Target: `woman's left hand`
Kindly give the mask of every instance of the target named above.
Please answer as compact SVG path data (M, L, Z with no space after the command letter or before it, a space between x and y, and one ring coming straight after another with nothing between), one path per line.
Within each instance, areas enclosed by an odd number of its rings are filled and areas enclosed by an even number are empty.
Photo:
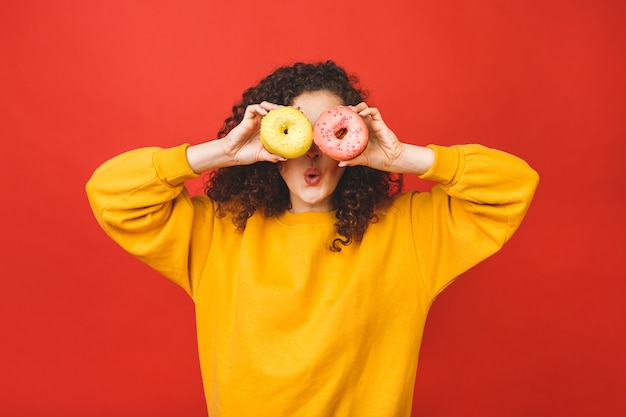
M358 156L350 160L338 163L341 167L360 165L366 166L383 171L398 173L407 173L422 174L433 164L434 154L432 150L421 146L406 144L400 141L395 134L385 123L379 110L374 107L370 107L363 102L355 106L349 106L362 117L368 127L369 133L369 140L366 149Z
M402 144L398 139L394 132L386 125L379 110L374 107L370 107L363 102L355 106L350 106L350 108L359 114L368 126L369 134L369 140L366 149L358 156L350 160L340 162L339 166L348 166L361 165L368 166L375 169L386 171L391 171L402 153Z

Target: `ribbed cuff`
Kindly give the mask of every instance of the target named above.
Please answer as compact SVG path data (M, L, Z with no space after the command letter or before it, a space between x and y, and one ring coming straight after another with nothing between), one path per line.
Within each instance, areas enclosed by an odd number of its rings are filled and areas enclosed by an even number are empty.
M173 186L179 185L190 179L196 178L200 175L193 171L189 165L186 155L187 148L191 145L184 144L176 147L161 149L155 152L153 157L154 165L157 171L159 178Z
M420 176L420 178L438 182L450 186L456 183L461 176L465 166L465 154L460 146L455 146L447 147L435 145L426 146L435 152L434 162L430 169Z

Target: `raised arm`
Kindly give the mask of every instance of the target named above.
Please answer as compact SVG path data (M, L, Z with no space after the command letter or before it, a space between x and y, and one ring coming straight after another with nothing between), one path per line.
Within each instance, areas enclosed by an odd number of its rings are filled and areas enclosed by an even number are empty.
M417 209L412 212L415 235L415 245L421 272L434 296L459 275L501 249L519 227L532 201L539 179L538 175L525 161L511 154L479 145L460 145L449 147L430 146L435 153L435 163L420 177L438 182L429 193L416 194L413 198Z
M201 239L205 242L210 241L213 211L212 202L208 199L191 199L184 186L185 181L196 177L204 170L240 164L249 164L260 160L276 161L281 159L264 149L258 137L260 119L270 110L278 106L268 103L261 103L247 108L242 122L223 138L192 146L186 145L165 149L157 148L143 148L124 153L106 162L96 170L86 185L87 195L96 219L108 235L125 249L184 288L191 295L194 290L194 276L199 276L198 271L189 271L190 259L205 256L194 251L193 239ZM202 265L201 261L192 265Z
M431 145L424 147L400 142L396 136L386 125L378 109L369 107L364 102L353 108L365 119L370 131L370 141L365 151L355 159L340 164L345 165L365 165L385 171L418 175L422 178L438 182L429 193L414 193L411 204L412 230L421 276L434 296L459 275L496 252L507 242L518 228L528 209L539 181L538 174L523 160L508 153L474 144L446 147Z
M389 172L420 175L427 171L433 164L435 156L433 150L426 147L402 143L390 128L385 123L379 110L364 103L360 104L351 108L359 113L366 123L370 132L370 141L364 152L352 160L340 162L339 166L346 166L363 165L380 170Z
M87 195L96 219L106 233L124 249L166 276L192 294L193 284L188 268L190 253L190 245L193 225L196 220L194 205L184 186L184 182L197 176L189 166L185 156L188 145L168 149L146 148L130 151L115 157L101 165L94 173L86 185Z
M194 171L198 173L212 169L236 165L246 165L261 161L277 162L284 159L267 151L263 146L259 138L260 123L263 117L271 110L280 106L267 102L247 106L243 120L234 128L224 138L188 147L187 152L187 157L189 164Z

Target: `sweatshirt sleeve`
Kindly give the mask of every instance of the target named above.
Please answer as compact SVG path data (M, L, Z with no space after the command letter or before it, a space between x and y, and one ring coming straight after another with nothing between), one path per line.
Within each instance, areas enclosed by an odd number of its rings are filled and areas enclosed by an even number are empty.
M525 161L508 153L478 145L460 145L449 147L429 145L435 152L434 165L420 177L438 182L429 193L414 194L412 212L416 251L420 273L433 298L459 275L501 249L519 227L528 209L539 181L539 176Z
M190 271L192 230L197 216L207 210L195 210L197 204L210 204L210 201L197 201L191 199L184 186L185 181L199 176L188 165L186 157L187 144L172 148L144 148L126 152L106 162L96 170L86 185L87 196L97 221L108 235L122 247L182 287L191 296L195 287Z

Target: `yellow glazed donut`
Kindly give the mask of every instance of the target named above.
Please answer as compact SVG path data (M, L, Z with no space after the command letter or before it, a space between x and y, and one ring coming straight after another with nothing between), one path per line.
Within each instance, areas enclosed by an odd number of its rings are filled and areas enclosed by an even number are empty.
M260 135L260 139L264 147L271 153L287 158L296 158L305 154L310 148L313 142L313 128L310 121L301 111L292 107L285 106L272 110L265 115L261 122Z
M341 106L330 109L324 112L318 119L314 128L314 141L323 153L334 159L342 161L352 159L359 155L365 148L368 142L369 136L367 125L359 115L348 107Z

